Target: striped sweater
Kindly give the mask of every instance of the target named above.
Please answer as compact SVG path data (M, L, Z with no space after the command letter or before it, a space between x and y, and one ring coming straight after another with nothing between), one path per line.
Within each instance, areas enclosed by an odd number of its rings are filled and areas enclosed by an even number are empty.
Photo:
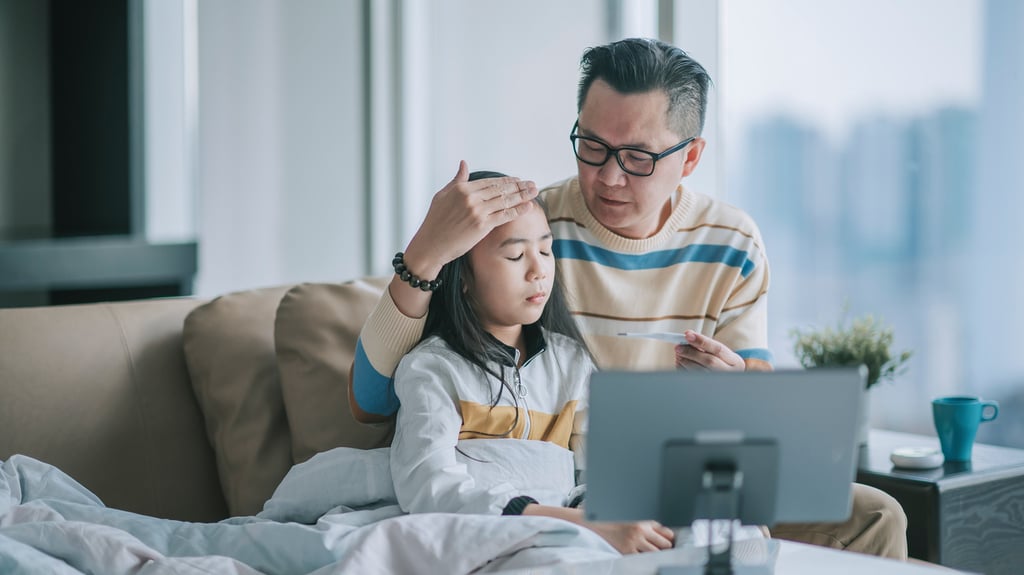
M624 238L602 226L587 209L576 176L542 190L555 242L553 247L569 304L601 369L670 369L675 365L674 345L658 341L617 337L616 333L693 330L720 341L744 358L772 362L772 356L767 347L767 296L770 275L764 245L757 226L749 216L737 208L680 186L669 218L655 236L637 240ZM426 320L404 317L386 291L364 326L358 342L352 383L354 397L364 411L381 414L393 414L399 405L389 381L399 360L418 342Z
M622 332L680 332L691 329L720 341L746 359L757 359L768 362L772 359L767 347L766 302L769 278L768 265L759 231L750 217L730 205L680 187L671 215L656 235L640 240L621 237L601 225L587 209L576 177L543 191L554 240L553 248L571 308L600 366L605 369L670 369L675 366L674 344L642 339L627 339L615 335Z

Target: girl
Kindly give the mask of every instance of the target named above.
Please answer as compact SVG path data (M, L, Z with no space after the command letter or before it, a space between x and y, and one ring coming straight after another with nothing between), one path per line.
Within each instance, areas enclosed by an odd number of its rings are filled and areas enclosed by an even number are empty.
M425 285L436 290L431 299L427 323L421 343L402 359L394 375L395 391L400 403L391 455L392 475L399 504L407 512L455 512L512 515L542 515L564 519L593 529L623 553L671 548L674 532L652 521L621 524L584 522L582 509L563 507L572 502L577 473L583 469L583 437L586 427L586 386L594 365L567 306L555 273L551 233L544 211L535 209L493 230L465 255L445 265L437 281ZM473 172L471 180L503 176L492 172ZM407 273L403 279L421 282Z

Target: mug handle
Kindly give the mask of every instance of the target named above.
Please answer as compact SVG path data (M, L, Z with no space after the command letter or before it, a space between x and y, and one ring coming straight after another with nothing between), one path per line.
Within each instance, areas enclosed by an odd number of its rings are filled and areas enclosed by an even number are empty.
M982 410L981 421L985 422L994 420L998 416L999 408L997 401L982 401ZM992 408L990 417L985 417L986 409L988 408Z

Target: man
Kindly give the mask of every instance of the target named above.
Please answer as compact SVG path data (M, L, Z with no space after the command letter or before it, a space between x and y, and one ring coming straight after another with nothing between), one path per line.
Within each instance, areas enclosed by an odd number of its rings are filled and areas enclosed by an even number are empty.
M577 176L539 192L547 204L554 241L553 249L572 309L601 368L771 370L766 324L769 269L759 229L746 213L709 197L686 189L679 183L696 169L706 144L701 136L710 79L703 67L677 48L655 40L629 39L587 50L582 57L577 120L570 135L578 167ZM443 265L469 250L490 230L536 207L530 200L539 193L533 183L512 178L467 182L468 170L463 161L454 180L435 195L425 220L402 255L396 257L396 276L364 327L357 348L349 403L360 421L378 421L391 416L398 408L389 380L400 358L415 345L422 333L433 283ZM902 559L906 558L905 517L899 503L878 490L855 484L852 519L842 524L775 525L773 536ZM685 331L686 346L618 336L623 332Z

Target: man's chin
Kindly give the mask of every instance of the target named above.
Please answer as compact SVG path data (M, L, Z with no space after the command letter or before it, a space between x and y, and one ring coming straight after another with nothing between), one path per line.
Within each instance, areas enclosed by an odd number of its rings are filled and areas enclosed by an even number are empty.
M611 205L599 199L596 206L590 207L591 214L604 226L610 229L615 229L627 227L632 219L631 215L626 210L628 204Z
M641 219L631 212L625 214L623 210L609 210L591 211L595 219L604 227L615 234L630 239L642 239L655 234L659 228L651 230L645 225Z

